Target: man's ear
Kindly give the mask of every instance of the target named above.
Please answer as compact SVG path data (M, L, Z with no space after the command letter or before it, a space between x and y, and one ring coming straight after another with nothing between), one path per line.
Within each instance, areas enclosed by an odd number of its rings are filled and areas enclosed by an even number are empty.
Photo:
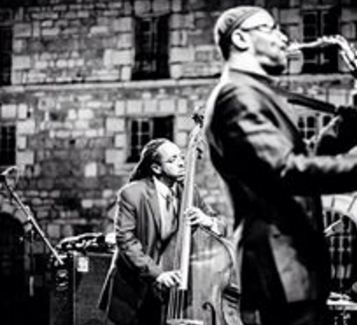
M152 163L151 166L151 168L155 175L160 175L162 171L162 170L161 166L157 163Z
M237 29L237 30L234 31L231 36L231 41L233 45L241 51L244 51L248 49L250 45L251 41L248 35L242 31Z

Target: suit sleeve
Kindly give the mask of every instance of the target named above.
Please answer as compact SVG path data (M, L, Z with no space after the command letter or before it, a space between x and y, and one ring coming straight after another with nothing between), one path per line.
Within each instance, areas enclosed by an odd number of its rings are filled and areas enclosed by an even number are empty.
M226 236L227 234L227 224L223 218L204 200L200 194L198 189L195 186L194 199L195 205L199 208L207 215L211 217L213 222L212 228L211 230L215 232L217 235L222 236Z
M263 179L269 182L274 182L294 195L325 194L354 191L357 187L357 155L351 154L337 155L311 156L298 152L290 139L279 127L271 111L275 107L269 107L269 100L255 90L250 88L238 87L231 85L225 85L217 98L212 123L213 135L227 164L225 168L230 177L235 177L239 172L239 179L248 179L257 183ZM263 185L268 188L269 184Z
M155 280L159 274L163 272L162 270L149 255L144 253L142 243L136 236L137 220L139 217L134 203L128 194L124 189L118 193L117 208L115 223L115 227L116 239L119 250L127 262L141 277L151 281Z

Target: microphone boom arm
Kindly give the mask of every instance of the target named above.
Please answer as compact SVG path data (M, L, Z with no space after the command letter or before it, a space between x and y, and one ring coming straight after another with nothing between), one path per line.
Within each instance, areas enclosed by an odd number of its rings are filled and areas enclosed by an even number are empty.
M25 206L15 191L9 186L5 176L5 179L4 184L10 195L14 200L26 216L28 221L29 221L51 252L57 261L60 265L64 265L64 263L60 256L46 237L44 233L35 219L32 214L28 206Z

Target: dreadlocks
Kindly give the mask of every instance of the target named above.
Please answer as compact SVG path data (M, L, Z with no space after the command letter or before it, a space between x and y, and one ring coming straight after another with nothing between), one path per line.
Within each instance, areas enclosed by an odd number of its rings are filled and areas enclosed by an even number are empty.
M168 139L162 138L158 138L150 141L145 145L141 153L139 161L132 172L129 178L129 182L142 179L152 175L152 171L151 167L154 162L159 162L159 155L157 151L160 146L165 143L170 141Z

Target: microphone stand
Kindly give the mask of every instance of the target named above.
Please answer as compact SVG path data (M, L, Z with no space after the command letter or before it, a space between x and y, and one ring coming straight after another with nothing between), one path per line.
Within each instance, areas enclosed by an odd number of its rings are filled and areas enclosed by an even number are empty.
M7 181L6 177L4 177L4 184L12 199L16 202L18 206L23 212L26 215L27 219L45 244L49 249L52 254L56 260L60 265L64 265L63 261L57 252L47 238L34 217L33 216L28 206L25 206L17 194L9 185ZM31 242L33 240L32 235L33 234L30 234L31 238Z

